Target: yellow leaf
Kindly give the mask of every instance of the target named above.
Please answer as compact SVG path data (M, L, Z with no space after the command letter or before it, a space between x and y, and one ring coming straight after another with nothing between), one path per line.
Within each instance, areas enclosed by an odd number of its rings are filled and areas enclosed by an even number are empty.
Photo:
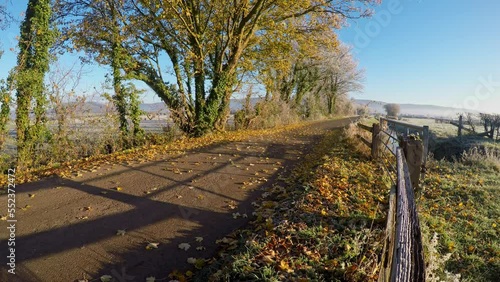
M289 264L284 260L282 260L279 265L279 268L283 271L287 272L288 273L294 272L294 270L290 268Z

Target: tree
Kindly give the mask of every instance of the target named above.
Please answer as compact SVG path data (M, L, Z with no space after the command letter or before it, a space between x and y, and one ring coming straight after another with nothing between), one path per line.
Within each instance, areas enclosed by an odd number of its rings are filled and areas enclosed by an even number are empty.
M7 81L1 80L0 83L0 148L1 150L5 141L5 137L7 129L7 125L9 120L10 108L11 101L10 92L10 87ZM5 29L10 21L10 15L6 12L6 6L0 5L0 30ZM0 49L0 60L3 54L3 50Z
M102 1L108 6L111 23L111 41L110 39L111 51L110 57L111 61L110 63L112 70L114 96L113 96L118 114L120 134L122 135L121 142L127 147L128 134L127 107L126 99L122 83L122 79L121 68L122 68L121 43L119 16L120 5L123 5L122 1Z
M488 114L480 113L480 119L482 124L483 124L486 135L489 138L494 139L495 131L497 132L497 136L498 138L498 133L500 126L500 115L496 114Z
M396 117L399 115L400 111L400 106L399 104L389 103L391 104L386 104L385 103L384 108L388 116L395 117Z
M34 160L37 156L34 152L35 146L41 144L47 133L45 125L46 118L45 114L47 101L45 94L44 77L49 68L50 55L49 54L49 49L53 44L56 34L55 30L51 28L51 20L52 12L50 0L29 0L25 18L21 25L21 32L19 42L19 50L17 66L11 74L17 90L16 97L17 106L16 111L17 142L18 162L19 166L27 165ZM34 120L31 122L30 113L33 112Z
M10 99L10 90L8 86L8 84L1 80L0 85L0 139L0 149L2 149L3 145L4 144L7 132L7 126L9 121L10 107L11 102Z
M272 31L267 31L259 36L259 44L252 47L253 58L251 63L253 76L258 82L266 86L266 99L270 101L271 97L276 97L294 107L298 106L304 97L315 85L319 78L317 65L324 59L321 55L322 50L329 49L335 49L338 44L338 40L334 28L340 27L340 19L330 18L330 22L311 22L307 24L300 18L290 18L278 25Z
M351 50L348 46L341 44L336 49L330 50L324 50L322 56L324 59L318 68L321 76L317 91L323 95L326 98L328 114L333 114L336 106L337 99L342 96L343 97L352 92L358 92L363 90L364 70L358 68L358 65L352 56Z
M182 130L192 135L198 136L214 129L223 129L229 113L229 100L238 83L240 77L255 55L253 47L258 45L262 37L276 30L284 22L290 19L300 19L305 29L315 26L320 22L328 23L337 22L346 17L360 17L370 15L367 6L378 1L372 0L315 0L311 1L259 0L252 1L236 0L230 5L224 0L162 1L144 0L138 1L122 0L123 4L119 16L122 40L121 47L123 58L121 67L128 79L136 79L144 81L170 108L172 117ZM109 46L111 42L110 22L101 0L58 0L58 9L60 17L67 15L60 23L65 29L66 34L77 48L90 54L101 63L109 64L111 56ZM167 74L172 74L175 82L171 83L166 80Z

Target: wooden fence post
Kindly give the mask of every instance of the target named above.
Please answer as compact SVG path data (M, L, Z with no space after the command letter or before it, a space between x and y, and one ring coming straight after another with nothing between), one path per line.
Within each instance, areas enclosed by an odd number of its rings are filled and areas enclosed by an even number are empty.
M457 135L460 136L462 136L463 120L463 116L461 114L459 117L459 122L458 131Z
M423 145L423 165L425 169L427 162L427 158L429 151L429 145L430 135L429 126L423 126L423 136L422 134L423 141L422 139Z
M374 123L372 129L372 142L371 154L373 159L377 159L379 155L380 137L379 135L380 131L380 124L376 123Z
M411 183L414 190L419 190L419 182L424 150L422 142L419 140L409 139L407 140L403 140L401 146L403 150L407 163L410 175Z

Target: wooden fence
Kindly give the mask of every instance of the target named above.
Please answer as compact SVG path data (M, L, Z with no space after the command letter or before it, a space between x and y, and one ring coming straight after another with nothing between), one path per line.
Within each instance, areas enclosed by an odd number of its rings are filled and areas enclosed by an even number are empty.
M397 177L390 192L388 218L387 216L386 235L381 262L381 268L378 282L397 282L401 281L410 282L416 282L425 281L425 267L420 229L414 193L414 188L418 187L422 167L425 163L425 158L428 151L428 127L422 127L393 120L381 118L380 122L369 126L358 123L358 127L371 133L371 141L358 135L361 141L371 148L372 158L377 159L387 157L387 152L391 152L395 156L394 163L389 165ZM388 127L390 122L406 129L406 133L398 136ZM410 130L417 130L421 132L423 138L417 139L410 134ZM388 145L390 140L394 146Z

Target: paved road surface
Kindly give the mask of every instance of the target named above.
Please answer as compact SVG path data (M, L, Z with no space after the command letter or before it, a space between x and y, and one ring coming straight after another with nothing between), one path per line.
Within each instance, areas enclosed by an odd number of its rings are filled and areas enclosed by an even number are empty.
M164 279L173 269L186 269L188 257L212 257L218 247L214 242L247 223L253 211L251 203L262 194L261 188L272 184L278 173L300 163L300 156L306 153L326 131L344 126L350 122L347 118L342 120L317 122L303 128L269 136L253 137L244 142L233 142L215 145L192 151L177 157L167 156L161 161L138 164L109 166L75 179L52 177L33 183L17 186L16 263L16 275L7 274L6 260L8 234L5 221L1 221L0 242L0 281L43 281L52 282L75 281L86 278L90 280L106 274L114 277L118 281L145 281L145 277L152 276ZM0 199L2 216L6 213L7 198L4 194ZM146 250L148 242L159 243L158 249ZM247 214L249 218L232 219L235 212ZM186 251L178 248L179 243L189 243L192 247ZM117 235L117 230L127 230L124 236ZM195 249L200 245L207 249L200 251ZM196 242L196 237L203 237L203 242ZM118 186L122 187L120 191L112 190ZM36 194L31 199L28 194Z

